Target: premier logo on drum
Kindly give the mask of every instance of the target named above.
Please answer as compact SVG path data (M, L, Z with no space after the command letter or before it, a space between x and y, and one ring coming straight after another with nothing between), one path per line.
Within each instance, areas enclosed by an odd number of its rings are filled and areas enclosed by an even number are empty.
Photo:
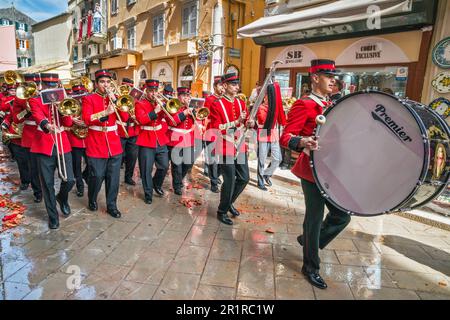
M404 131L403 130L403 126L399 126L386 112L386 108L380 104L375 105L375 111L372 111L372 116L374 120L379 121L382 123L400 139L401 141L406 142L412 142L412 140L408 134Z

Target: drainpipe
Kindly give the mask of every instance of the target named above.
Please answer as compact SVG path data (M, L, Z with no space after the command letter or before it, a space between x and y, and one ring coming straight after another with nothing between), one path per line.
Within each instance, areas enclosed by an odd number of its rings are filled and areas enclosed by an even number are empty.
M218 0L218 1L214 8L213 15L213 24L212 28L213 40L213 46L212 69L210 83L211 92L213 87L214 76L221 75L223 74L224 67L223 63L224 55L224 33L223 8L223 4L222 0Z

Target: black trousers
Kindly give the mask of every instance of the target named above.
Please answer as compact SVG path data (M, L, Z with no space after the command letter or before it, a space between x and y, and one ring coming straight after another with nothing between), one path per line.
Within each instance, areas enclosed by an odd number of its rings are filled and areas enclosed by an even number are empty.
M139 147L139 164L140 174L142 181L144 191L145 199L152 200L153 192L153 186L161 188L168 170L169 163L169 159L168 150L166 146L159 146L158 144L157 148ZM156 170L154 175L152 179L153 166L156 161Z
M42 186L43 196L46 208L50 221L58 221L58 213L56 205L56 198L54 186L55 184L55 176L54 178L55 171L58 167L58 162L56 148L53 148L52 155L48 156L43 154L35 154L37 159L39 170L39 176ZM68 195L75 183L73 174L72 159L70 152L64 154L64 160L66 168L67 181L61 180L59 195L64 202L68 201ZM62 166L62 158L60 155L61 164Z
M29 184L31 181L30 170L28 160L27 149L22 147L19 145L12 143L10 143L10 148L11 148L13 152L15 157L15 161L17 162L19 171L20 179L22 184Z
M181 189L183 186L183 181L188 171L192 168L194 161L194 147L168 147L169 151L169 156L171 161L172 183L174 190Z
M120 168L122 155L117 155L117 156L106 158L97 158L87 157L89 169L88 195L88 199L90 203L97 201L98 194L101 188L103 182L105 179L105 186L107 210L113 210L117 209L117 199L120 181Z
M316 184L303 179L301 179L302 188L304 194L306 210L303 225L303 265L308 272L318 272L320 268L319 248L322 249L336 237L349 223L351 219L350 215L342 211L334 206L321 196L320 192ZM325 204L330 212L323 221Z
M38 162L37 158L37 154L33 153L30 152L30 148L25 148L24 147L27 158L28 166L30 174L31 185L33 190L34 196L39 196L39 198L42 194L42 189L40 180L39 175Z
M87 182L88 180L88 171L87 158L85 150L85 148L77 148L73 147L72 150L72 155L73 171L75 178L77 191L84 191L84 186L83 177ZM85 161L85 167L83 171L82 170L82 161L83 157Z
M221 187L220 197L220 201L218 209L218 214L226 214L229 210L232 204L234 203L245 188L248 183L250 178L249 175L248 159L245 153L245 159L244 163L238 164L238 161L232 157L231 159L225 158L223 163L219 164L220 171L223 177L223 183Z
M137 136L133 137L125 138L121 138L121 142L123 151L123 159L125 163L125 181L131 180L132 179L137 160L138 156L139 148L140 147L136 145Z

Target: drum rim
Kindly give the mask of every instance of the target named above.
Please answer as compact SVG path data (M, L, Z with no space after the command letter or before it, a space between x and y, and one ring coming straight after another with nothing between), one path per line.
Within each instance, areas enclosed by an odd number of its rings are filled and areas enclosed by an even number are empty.
M426 156L424 158L420 175L419 180L416 184L413 189L404 200L393 208L384 212L369 214L364 214L357 212L353 212L338 205L335 201L330 198L321 184L318 179L314 164L314 151L310 151L310 164L315 182L322 196L334 206L350 215L366 217L377 216L394 212L402 211L402 205L412 198L425 179L429 160L427 161ZM388 96L395 99L403 105L411 114L419 125L422 137L427 137L426 129L420 118L413 108L406 104L405 101L412 101L410 100L403 100L393 95L383 92L375 90L364 90L362 91L354 92L339 99L333 103L331 107L326 109L323 115L327 115L333 110L336 105L348 98L365 93L375 93ZM427 138L424 144L424 154L426 155L429 144L429 139ZM320 136L319 131L316 126L315 130L315 134Z

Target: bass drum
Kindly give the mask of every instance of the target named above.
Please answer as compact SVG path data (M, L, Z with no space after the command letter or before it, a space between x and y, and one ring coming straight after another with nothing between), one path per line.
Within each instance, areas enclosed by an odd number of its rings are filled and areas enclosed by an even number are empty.
M450 177L450 163L449 128L445 121L434 111L426 106L413 101L399 99L391 95L375 91L353 93L341 99L325 112L327 122L316 129L316 135L320 136L319 142L320 150L311 152L311 164L316 182L323 196L337 207L350 214L365 216L373 216L398 211L405 211L422 206L436 197L445 189Z

